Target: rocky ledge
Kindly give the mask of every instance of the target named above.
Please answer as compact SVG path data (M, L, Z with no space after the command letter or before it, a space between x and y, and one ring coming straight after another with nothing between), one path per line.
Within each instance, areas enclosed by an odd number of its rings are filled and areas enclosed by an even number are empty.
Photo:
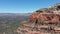
M19 26L16 30L17 33L18 31L18 34L60 34L60 3L58 4L57 4L51 7L47 8L40 9L34 12L30 15L30 17L29 21L26 21L22 22L22 25L21 23L20 28Z

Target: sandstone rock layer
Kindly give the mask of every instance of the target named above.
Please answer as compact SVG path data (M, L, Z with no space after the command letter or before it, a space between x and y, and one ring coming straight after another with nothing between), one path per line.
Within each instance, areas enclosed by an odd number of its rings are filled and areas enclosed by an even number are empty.
M19 33L17 34L60 34L60 4L56 4L55 6L51 7L38 10L37 11L32 13L30 16L29 21L26 21L19 26L21 27L18 27L16 31Z

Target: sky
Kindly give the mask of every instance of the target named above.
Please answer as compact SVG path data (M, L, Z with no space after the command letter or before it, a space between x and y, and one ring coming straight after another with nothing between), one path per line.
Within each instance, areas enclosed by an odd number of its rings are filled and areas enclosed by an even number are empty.
M60 0L0 0L0 13L31 13L39 9L44 8L48 8L46 7L52 6L57 3L60 3Z

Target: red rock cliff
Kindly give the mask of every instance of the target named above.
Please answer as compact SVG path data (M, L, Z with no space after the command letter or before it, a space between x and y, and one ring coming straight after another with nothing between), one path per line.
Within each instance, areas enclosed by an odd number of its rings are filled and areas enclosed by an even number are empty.
M45 21L53 23L59 23L60 21L60 8L59 10L60 6L60 5L56 5L56 6L48 8L43 8L45 9L37 10L34 14L33 12L31 16L30 14L30 22L34 23L34 22L38 21L36 22L47 22Z

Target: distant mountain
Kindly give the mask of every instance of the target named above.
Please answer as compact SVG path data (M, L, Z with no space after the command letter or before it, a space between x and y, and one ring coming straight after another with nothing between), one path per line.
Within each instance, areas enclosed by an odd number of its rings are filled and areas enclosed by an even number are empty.
M0 16L12 16L10 15L19 16L28 16L32 13L0 13Z

